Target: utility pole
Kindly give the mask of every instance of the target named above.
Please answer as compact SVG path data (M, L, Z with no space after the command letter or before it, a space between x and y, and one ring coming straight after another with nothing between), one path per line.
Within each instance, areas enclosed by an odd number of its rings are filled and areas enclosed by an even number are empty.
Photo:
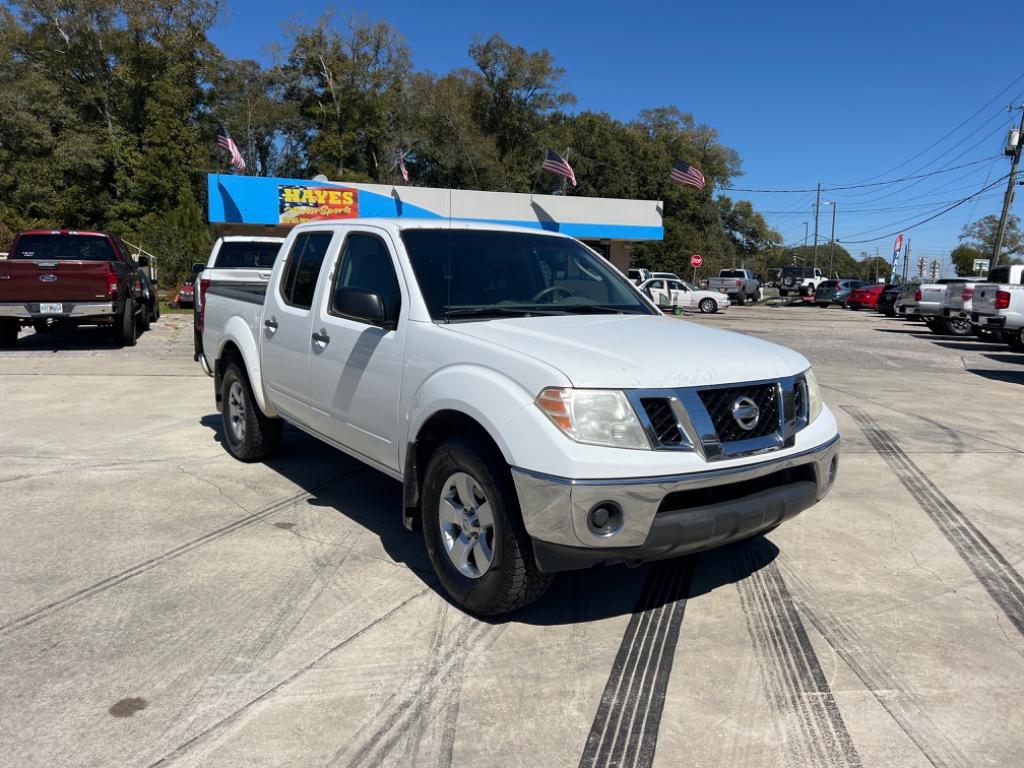
M1021 112L1021 120L1016 143L1013 150L1011 169L995 240L990 267L990 271L997 266L1000 258L1002 245L1010 208L1013 201L1017 174L1022 152L1022 138L1024 138L1024 107L1017 107Z
M832 219L831 236L829 244L829 276L831 279L834 275L834 259L833 254L835 235L835 226L836 220L837 202L833 201L826 203L832 206Z
M804 222L805 229L804 248L805 250L807 246L808 236L808 223Z
M908 275L908 269L910 250L910 238L908 238L905 246L903 259L903 281L904 285L907 281Z
M821 197L821 185L819 181L817 185L817 190L815 206L815 224L813 250L813 266L817 269L817 253L819 226L820 199Z
M876 253L874 262L875 270L875 282L878 283L879 271L879 249L876 244Z

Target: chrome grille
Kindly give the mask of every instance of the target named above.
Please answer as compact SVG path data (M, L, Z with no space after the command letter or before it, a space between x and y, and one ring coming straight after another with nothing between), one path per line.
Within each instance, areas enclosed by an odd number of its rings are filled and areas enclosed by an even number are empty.
M763 438L778 433L780 428L778 386L774 383L751 385L700 390L699 396L706 409L721 443L727 443L756 438ZM744 430L733 416L733 407L737 400L744 397L749 398L759 409L759 418L753 429Z
M667 398L642 398L641 403L651 424L651 428L658 442L663 445L668 446L680 445L684 443L684 436Z

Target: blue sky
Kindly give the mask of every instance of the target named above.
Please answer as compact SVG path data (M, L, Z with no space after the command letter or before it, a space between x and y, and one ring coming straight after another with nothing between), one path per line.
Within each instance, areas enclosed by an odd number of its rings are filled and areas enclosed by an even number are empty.
M627 120L646 107L675 105L718 130L723 143L739 150L744 171L733 186L760 189L800 189L898 178L973 163L967 167L904 183L824 192L823 199L837 201L837 240L870 240L920 220L1008 174L1009 161L999 156L1010 122L1007 103L1024 101L1024 69L1015 53L1014 17L1008 4L923 2L793 3L739 2L718 4L609 2L536 3L424 2L393 0L387 3L335 4L335 17L341 22L350 12L388 21L406 37L417 68L439 72L470 65L466 49L473 38L497 32L528 49L548 48L566 71L564 83L579 99L578 108L600 110ZM229 55L269 61L268 45L285 40L283 29L288 22L310 23L326 8L323 3L230 0L211 37ZM906 230L913 243L912 263L920 256L945 260L965 222L1000 210L1003 182L981 196L926 225ZM805 220L813 232L813 193L730 193L734 198L749 199L790 242L803 242ZM850 252L891 253L892 237L847 246ZM822 205L821 234L826 240L831 226L831 208ZM967 119L967 124L928 150L931 145ZM1016 80L1015 84L969 120L970 116Z

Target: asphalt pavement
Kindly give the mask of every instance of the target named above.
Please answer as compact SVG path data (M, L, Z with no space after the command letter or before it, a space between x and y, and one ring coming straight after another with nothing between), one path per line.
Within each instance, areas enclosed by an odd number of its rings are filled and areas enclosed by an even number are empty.
M0 354L0 765L21 768L64 766L719 766L890 766L894 767L1020 766L1024 742L1024 534L1019 489L1024 461L1024 357L1000 345L933 335L923 325L836 309L750 306L680 319L748 333L799 349L813 362L844 436L838 483L828 499L767 536L697 556L634 569L615 567L561 575L543 601L507 619L487 622L466 615L442 598L420 538L400 525L401 485L288 428L278 457L264 464L241 465L222 448L210 381L191 359L191 316L166 316L132 348L116 350L99 330L22 336L17 349Z

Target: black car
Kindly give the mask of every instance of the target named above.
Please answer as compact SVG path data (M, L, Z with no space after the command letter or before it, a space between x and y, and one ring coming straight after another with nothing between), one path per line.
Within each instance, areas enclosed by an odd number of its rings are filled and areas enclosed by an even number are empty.
M902 289L901 285L897 284L886 287L879 296L876 308L876 311L888 317L895 317L896 313L895 302L899 299Z

